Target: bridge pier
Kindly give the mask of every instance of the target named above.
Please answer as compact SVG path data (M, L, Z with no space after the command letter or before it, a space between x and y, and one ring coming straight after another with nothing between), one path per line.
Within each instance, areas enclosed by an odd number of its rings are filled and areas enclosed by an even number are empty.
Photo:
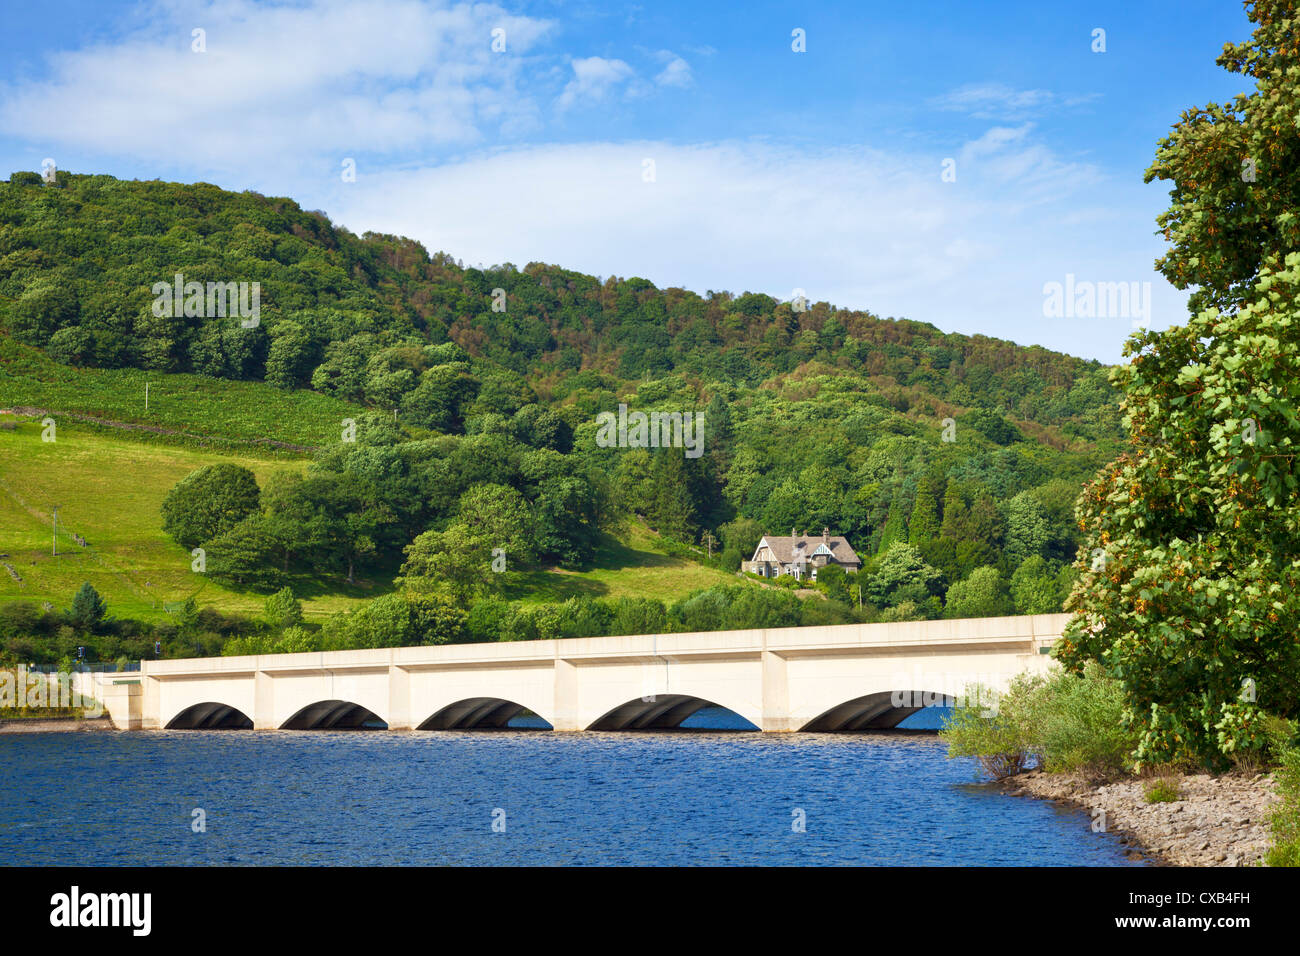
M391 663L388 669L389 695L389 717L387 722L389 730L414 730L411 716L410 673L407 669Z
M257 670L254 675L253 699L254 703L252 718L255 730L273 730L278 729L278 723L275 718L274 707L274 678L263 670Z
M799 721L790 715L788 671L786 659L776 652L765 649L761 653L762 683L762 717L760 729L765 732L793 732L799 730Z
M552 725L555 731L580 731L586 729L580 718L578 697L579 687L577 666L574 662L558 656L554 664L554 705Z

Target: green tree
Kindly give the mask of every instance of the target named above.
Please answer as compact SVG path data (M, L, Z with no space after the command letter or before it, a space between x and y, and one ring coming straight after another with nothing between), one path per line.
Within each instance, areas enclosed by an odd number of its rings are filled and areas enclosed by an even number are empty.
M1265 270L1256 287L1256 299L1234 313L1204 310L1183 326L1135 335L1125 348L1134 360L1116 370L1115 381L1122 390L1132 450L1110 465L1086 489L1077 508L1085 540L1076 569L1079 577L1066 609L1077 610L1057 654L1071 668L1095 659L1125 683L1133 720L1143 729L1138 754L1143 763L1190 756L1221 765L1229 754L1259 742L1264 709L1286 718L1300 705L1300 645L1294 638L1300 614L1300 478L1294 457L1300 436L1300 253L1291 253L1282 271Z
M298 322L287 321L276 324L270 331L270 346L266 360L265 381L281 388L290 389L300 387L308 381L319 355L318 349Z
M92 631L104 621L107 610L107 605L94 587L88 582L84 582L74 596L71 606L68 611L68 618L79 630Z
M847 603L851 599L849 578L843 567L835 564L829 564L818 571L816 584L830 599Z
M1008 501L1005 507L1004 551L1013 566L1018 566L1029 557L1041 554L1048 544L1051 537L1051 531L1042 506L1031 492L1021 492Z
M277 631L281 631L289 627L301 625L304 619L301 604L295 596L292 588L286 587L267 597L264 606L264 612L265 618L270 627Z
M671 448L660 450L652 456L652 476L648 519L660 534L678 541L687 542L693 541L697 529L693 505L684 458L680 450Z
M490 544L462 524L453 524L444 531L427 531L418 536L405 550L406 558L397 581L416 593L432 590L443 593L461 606L467 606L473 598L488 591L492 557Z
M901 489L895 493L889 508L888 516L882 530L878 550L878 554L883 554L899 543L906 543L908 538L905 514L905 501Z
M951 618L973 618L1002 616L1010 613L1012 608L1005 581L996 568L986 566L976 569L966 578L951 585L947 593L945 615Z
M1059 613L1062 607L1057 578L1043 557L1035 555L1026 559L1011 576L1010 588L1016 611L1021 614Z
M184 547L193 548L221 536L246 518L257 513L260 507L260 491L255 477L249 469L234 464L218 464L203 467L186 476L169 491L162 504L163 530Z
M205 544L207 573L215 579L239 587L249 587L258 590L274 590L282 585L284 574L274 563L283 546L264 515L255 515L246 519Z
M750 560L764 533L763 526L756 520L745 517L738 517L732 521L722 525L719 530L725 549L741 554L743 560Z
M942 573L925 563L916 548L902 543L894 545L876 560L874 570L869 573L861 573L864 597L877 607L895 606L909 600L918 604L939 593L942 585Z
M954 479L949 479L946 487L943 504L943 513L941 527L941 536L948 539L957 540L963 539L968 534L968 510L959 485Z
M933 481L927 477L923 477L918 486L916 500L908 524L908 543L914 546L919 546L939 536L940 526L936 496L937 492Z
M458 522L471 529L475 537L487 546L490 554L500 551L499 558L504 558L505 569L499 572L493 567L494 577L531 566L536 559L535 539L536 531L533 510L520 492L508 486L488 483L474 485L460 496L457 514Z
M408 606L413 637L418 644L435 645L461 642L464 638L468 619L467 612L442 595L408 592L404 595Z

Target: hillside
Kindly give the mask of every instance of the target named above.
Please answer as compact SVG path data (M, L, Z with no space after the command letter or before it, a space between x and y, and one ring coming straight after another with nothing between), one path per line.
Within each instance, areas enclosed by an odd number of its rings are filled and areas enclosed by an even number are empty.
M765 295L658 289L644 279L601 279L538 263L478 271L400 237L353 234L287 200L196 186L60 174L56 185L22 172L0 187L0 408L53 414L64 439L103 447L104 473L85 456L76 466L31 443L33 423L6 437L0 479L77 498L125 471L150 470L121 506L138 541L119 555L124 572L164 580L174 602L188 570L158 568L159 548L181 557L201 543L211 558L203 597L214 609L246 614L286 584L306 603L308 625L368 594L393 594L421 640L469 633L482 640L534 632L499 623L504 605L541 608L566 600L575 621L595 606L595 618L538 633L585 633L645 621L617 601L648 599L665 613L695 590L728 581L762 534L828 528L847 537L866 562L862 575L824 587L831 617L924 617L1057 608L1077 544L1072 508L1080 487L1122 447L1116 398L1099 363L821 303L779 302ZM161 506L170 489L200 466L224 464L247 470L250 495L216 526L165 531ZM602 442L597 416L620 409L700 416L703 454ZM260 283L260 313L249 323L207 310L155 307L178 273L189 283ZM102 576L96 582L145 618L160 606ZM43 531L7 531L0 550L31 549ZM131 457L140 441L172 446L147 466ZM655 562L625 554L671 554L672 574L650 574ZM794 605L743 613L798 623ZM483 571L499 550L511 563L501 577ZM698 603L661 621L685 627ZM75 575L49 578L49 587L73 588ZM715 554L701 564L692 546Z

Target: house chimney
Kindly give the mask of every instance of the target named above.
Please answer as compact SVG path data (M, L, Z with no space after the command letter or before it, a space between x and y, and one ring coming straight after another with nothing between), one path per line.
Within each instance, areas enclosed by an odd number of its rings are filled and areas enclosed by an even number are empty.
M829 539L829 528L826 526L823 527L822 537L823 543L828 543Z
M797 532L794 527L792 527L791 532L791 537L793 538L797 538L798 536Z

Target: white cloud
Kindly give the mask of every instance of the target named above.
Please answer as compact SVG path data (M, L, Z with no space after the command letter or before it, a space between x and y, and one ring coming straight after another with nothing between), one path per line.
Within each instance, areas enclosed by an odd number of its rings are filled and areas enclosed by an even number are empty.
M1012 121L1042 114L1050 110L1071 108L1091 102L1098 98L1096 93L1064 97L1050 91L1040 89L1018 90L1001 83L968 84L930 100L931 105L939 109L965 113L977 119Z
M856 149L802 150L758 142L677 145L655 142L554 145L504 151L430 169L381 174L335 193L323 203L334 219L359 232L369 229L406 234L472 264L547 262L600 275L643 276L661 286L765 292L786 299L794 287L838 305L931 322L946 330L987 334L1115 360L1130 328L1124 321L1054 322L1042 318L1043 284L1071 274L1096 281L1152 281L1156 327L1181 317L1181 298L1154 273L1155 241L1135 249L1118 247L1113 235L1144 235L1160 198L1126 196L1128 223L1105 222L1089 213L1098 189L1107 188L1107 205L1115 202L1115 187L1087 166L1065 162L1041 147L1012 137L997 151L986 141L961 166L957 183L941 182L939 159ZM656 162L656 182L642 181L642 159Z
M683 58L664 50L660 56L667 61L665 66L655 78L655 83L661 86L681 88L689 88L693 83L693 77L691 67Z
M572 60L573 77L556 100L556 108L563 111L580 104L592 104L601 102L616 88L634 78L635 72L624 60L594 56Z
M162 6L154 26L101 46L52 56L46 81L0 89L0 130L31 140L114 154L150 154L209 167L246 168L259 158L271 161L314 153L344 154L478 142L486 131L526 128L539 109L519 88L520 71L528 53L554 26L548 21L510 15L493 4L377 0L364 5L345 0L316 0L304 5L267 7L229 0L204 3ZM196 23L206 31L206 52L191 52L190 30ZM508 55L491 52L492 29L505 29Z

